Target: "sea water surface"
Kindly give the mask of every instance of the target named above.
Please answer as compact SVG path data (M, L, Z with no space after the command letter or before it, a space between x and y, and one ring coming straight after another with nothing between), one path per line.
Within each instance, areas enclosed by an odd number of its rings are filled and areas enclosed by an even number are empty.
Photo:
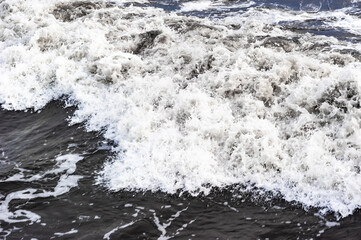
M361 98L361 2L357 0L332 0L176 1L120 0L114 1L2 0L0 7L0 238L9 239L361 239L361 233Z

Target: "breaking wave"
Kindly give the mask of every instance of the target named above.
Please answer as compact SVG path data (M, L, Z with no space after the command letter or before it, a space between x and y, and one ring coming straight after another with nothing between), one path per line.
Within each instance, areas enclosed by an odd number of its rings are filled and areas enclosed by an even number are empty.
M107 139L114 141L116 156L104 166L98 180L116 192L121 189L162 191L172 193L187 191L192 194L209 193L212 187L223 187L235 184L250 184L258 188L281 194L287 200L336 212L343 216L351 214L361 203L361 129L361 81L361 44L350 41L341 41L336 38L293 31L269 22L268 17L257 17L260 12L253 9L246 13L215 20L182 15L153 8L104 2L44 1L28 1L6 0L0 2L0 102L3 108L11 110L42 109L50 100L65 99L68 105L78 106L69 123L86 123L88 131L101 131ZM352 30L352 34L359 34L359 26ZM271 10L263 10L264 15L272 14ZM194 9L193 3L187 3L188 9Z

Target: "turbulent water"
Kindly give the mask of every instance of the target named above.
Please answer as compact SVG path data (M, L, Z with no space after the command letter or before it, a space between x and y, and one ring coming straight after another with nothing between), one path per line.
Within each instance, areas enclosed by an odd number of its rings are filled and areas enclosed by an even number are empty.
M361 233L359 208L361 204L361 2L357 0L190 1L115 1L1 0L0 5L0 182L0 237L8 239L38 239L61 238L90 239L168 239L311 238L318 237L359 239Z

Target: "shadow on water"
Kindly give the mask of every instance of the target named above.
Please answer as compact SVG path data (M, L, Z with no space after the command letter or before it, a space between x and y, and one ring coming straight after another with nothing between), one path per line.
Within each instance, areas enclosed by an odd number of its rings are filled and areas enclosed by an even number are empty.
M258 196L251 192L237 191L237 187L214 191L207 196L194 197L187 194L170 195L165 193L137 192L131 191L109 192L103 185L96 185L97 174L102 168L104 162L112 156L111 147L97 132L85 132L81 125L68 126L67 118L74 112L74 108L63 108L62 102L51 102L42 111L37 113L23 112L0 111L0 146L3 153L1 160L0 179L5 179L19 172L19 169L26 169L26 175L29 177L43 171L53 168L55 163L53 159L57 156L68 153L78 154L85 158L77 163L75 174L82 176L77 186L65 194L55 197L24 199L15 199L10 202L10 211L22 209L34 212L42 217L38 222L9 223L0 221L0 237L8 235L6 239L127 239L258 239L301 239L316 238L323 232L324 239L338 239L346 236L350 239L359 239L361 231L361 214L357 213L350 217L343 219L340 226L329 228L326 220L315 215L315 210L304 211L300 206L288 203L279 198L267 199L267 196ZM18 181L0 182L0 194L5 197L11 193L28 188L45 189L53 189L57 182L57 177L45 180L28 182ZM330 222L334 217L328 216Z

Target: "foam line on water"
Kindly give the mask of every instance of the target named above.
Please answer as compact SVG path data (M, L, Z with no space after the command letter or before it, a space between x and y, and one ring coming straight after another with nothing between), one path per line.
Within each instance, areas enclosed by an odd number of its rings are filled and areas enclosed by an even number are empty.
M191 1L187 2L187 1L182 3L178 12L202 11L215 9L220 10L228 10L238 8L246 8L254 5L256 3L252 1L237 2L237 3L230 4L226 2L222 1L206 1L202 0L204 1Z
M56 158L58 165L52 170L50 170L40 175L34 175L38 177L35 177L23 179L22 180L21 175L17 174L16 177L12 176L4 180L4 182L13 181L31 181L44 179L47 175L52 174L60 174L60 177L56 185L52 191L47 191L39 189L29 188L23 190L11 192L12 193L7 194L4 200L0 201L0 220L12 223L21 222L36 222L40 221L41 217L39 215L27 210L20 209L12 212L9 208L10 202L16 199L25 199L27 200L39 198L54 197L59 196L68 192L72 188L77 186L78 182L82 177L78 175L72 175L75 171L77 162L83 159L81 156L74 154L66 154L68 155L63 155Z
M78 232L78 230L77 230L73 228L74 229L72 229L67 232L62 233L60 232L56 232L55 231L54 236L61 237L62 236L74 234Z
M105 239L109 240L111 235L117 231L121 229L127 228L128 227L134 224L136 222L132 221L128 223L117 227L113 229L107 233L103 236L103 239Z

